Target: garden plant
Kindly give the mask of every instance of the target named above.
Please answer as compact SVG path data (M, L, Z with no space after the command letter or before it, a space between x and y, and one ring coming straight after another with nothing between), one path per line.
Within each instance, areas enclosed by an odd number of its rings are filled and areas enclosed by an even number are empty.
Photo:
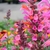
M4 16L5 20L5 21L0 22L0 50L50 50L50 1L48 0L42 0L36 5L37 0L19 0L20 2L24 2L27 4L22 4L22 6L21 10L23 10L23 13L21 14L24 14L24 20L14 21L10 19L10 17L11 13L10 12L12 11L8 10L7 15L5 18Z

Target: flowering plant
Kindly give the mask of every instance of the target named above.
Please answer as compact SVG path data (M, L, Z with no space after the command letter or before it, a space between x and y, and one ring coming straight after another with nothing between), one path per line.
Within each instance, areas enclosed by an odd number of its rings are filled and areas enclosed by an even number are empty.
M44 50L44 48L47 48L50 46L50 2L49 4L50 1L48 0L43 0L38 3L38 5L35 4L37 0L20 0L20 1L28 3L28 6L27 6L24 4L23 4L21 9L25 12L22 13L25 14L24 20L25 18L25 24L24 22L25 26L25 29L30 33L30 37L31 39L28 43L30 47L29 46L30 50ZM47 49L47 50L48 50L49 49Z
M28 3L28 5L27 7L24 3L22 6L21 10L23 10L23 14L25 14L24 19L25 20L15 21L11 23L13 23L12 26L6 28L10 28L8 29L4 29L0 31L0 50L50 50L50 4L48 0L43 0L38 3L38 5L34 4L38 1L36 0L20 0L20 1ZM10 16L9 18L10 15L11 14L7 15L6 20L7 18L9 22L10 20ZM7 24L10 25L12 24ZM10 10L9 9L9 11L10 11Z

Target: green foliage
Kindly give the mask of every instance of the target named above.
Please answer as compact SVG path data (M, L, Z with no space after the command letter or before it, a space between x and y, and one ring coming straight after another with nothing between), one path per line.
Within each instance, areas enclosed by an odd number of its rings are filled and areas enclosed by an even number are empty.
M19 50L20 46L18 46L20 45L16 46L17 50Z
M45 48L43 49L45 50L50 50L50 46Z
M7 50L11 50L11 48L12 44L8 44L6 45L7 49Z
M31 35L28 31L27 29L25 33L28 35L26 36L31 36ZM27 38L27 42L30 42L31 40L31 38Z
M10 30L10 27L13 27L14 21L12 20L6 20L8 21L4 21L0 22L0 31L3 30Z
M26 36L31 36L31 35L28 31L27 29L25 33L28 35Z
M31 40L31 38L27 38L27 42L30 42Z

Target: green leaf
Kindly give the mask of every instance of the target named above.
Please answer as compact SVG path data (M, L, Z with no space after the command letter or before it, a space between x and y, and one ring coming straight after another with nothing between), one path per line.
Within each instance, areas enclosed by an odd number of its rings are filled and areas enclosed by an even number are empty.
M25 48L25 50L30 50L27 48Z
M17 50L21 49L20 48L19 44L17 47L16 45Z
M27 38L27 42L30 42L31 40L31 38Z
M11 50L11 47L14 45L10 43L9 45L7 42L6 48L7 46L7 50Z
M27 29L25 33L28 35L26 36L31 36L31 35L28 31Z

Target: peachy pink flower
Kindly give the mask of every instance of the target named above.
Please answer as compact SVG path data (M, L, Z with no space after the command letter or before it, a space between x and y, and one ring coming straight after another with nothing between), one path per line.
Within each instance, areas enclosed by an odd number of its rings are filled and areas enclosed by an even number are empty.
M43 46L44 47L50 46L50 39L49 39L41 45Z
M16 28L19 26L15 23L14 26Z
M1 42L2 41L6 40L7 36L7 33L5 33L5 35L1 38Z

